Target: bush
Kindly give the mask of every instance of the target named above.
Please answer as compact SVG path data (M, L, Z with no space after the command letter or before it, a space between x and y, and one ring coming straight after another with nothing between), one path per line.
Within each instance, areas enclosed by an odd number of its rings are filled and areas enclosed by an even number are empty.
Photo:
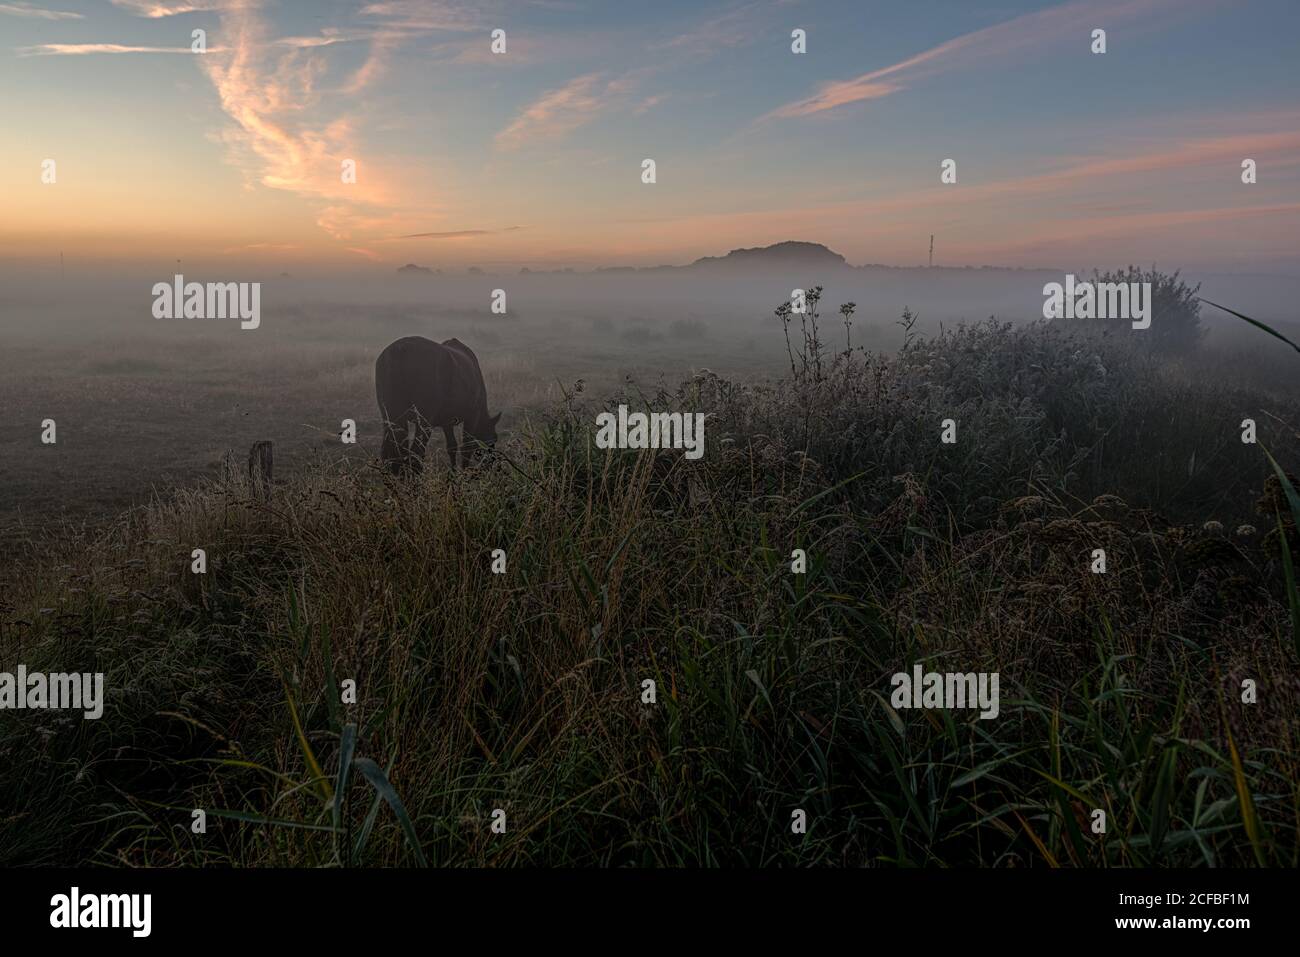
M1154 266L1148 271L1129 265L1126 269L1093 274L1093 283L1151 283L1151 325L1148 329L1134 330L1131 325L1109 320L1084 321L1079 324L1101 335L1131 338L1135 345L1146 348L1161 356L1185 355L1196 350L1205 332L1200 323L1200 302L1196 299L1201 285L1190 286L1180 279L1180 271L1169 274L1158 271Z

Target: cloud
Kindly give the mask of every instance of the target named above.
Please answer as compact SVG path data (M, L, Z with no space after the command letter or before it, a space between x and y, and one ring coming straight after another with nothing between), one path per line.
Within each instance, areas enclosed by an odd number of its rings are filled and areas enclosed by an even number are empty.
M1076 191L1084 184L1095 183L1111 188L1118 177L1136 174L1203 168L1225 169L1230 180L1235 183L1241 158L1251 156L1259 159L1268 155L1270 165L1294 163L1300 154L1300 132L1272 132L1184 139L1158 144L1151 150L1126 155L1076 159L1061 168L1016 178L963 186L960 192L926 190L895 197L888 201L888 205L960 204L1033 193Z
M316 35L298 34L277 37L261 8L263 0L222 0L217 9L220 23L214 32L226 46L197 59L198 67L211 84L227 121L209 136L224 148L226 161L242 173L247 190L276 189L304 199L316 226L335 241L351 242L354 251L438 220L437 186L448 182L445 170L432 170L427 161L406 164L400 158L367 149L362 130L368 114L354 96L380 74L388 54L403 38L399 30L383 25L352 29L327 26ZM339 84L330 84L334 53L344 42L371 40L370 54L363 65ZM344 160L355 160L356 181L343 181Z
M372 39L369 53L365 62L355 72L343 88L343 92L353 94L360 92L381 76L385 69L391 53L397 46L401 38L397 32L387 31L375 35Z
M471 31L483 29L488 26L480 10L482 4L475 4L453 0L383 0L368 4L359 11L359 16L378 18L384 21L386 25L406 32L419 31Z
M519 115L504 129L497 134L495 142L498 149L507 150L518 149L533 141L560 138L592 121L603 112L614 106L627 91L629 84L626 76L606 83L599 74L592 73L577 77L561 87L544 93L521 111Z
M652 46L656 50L669 50L687 54L704 55L715 54L721 49L749 44L768 31L763 15L764 9L762 4L746 3L703 23L687 32Z
M1078 158L1059 168L1006 179L963 185L959 189L929 188L898 193L883 199L840 204L838 209L856 215L878 215L892 211L908 213L929 208L948 210L1008 203L1022 197L1077 197L1090 188L1100 187L1117 198L1116 183L1127 183L1133 194L1145 200L1150 198L1151 177L1145 180L1134 178L1146 173L1171 174L1177 171L1216 170L1230 183L1237 183L1240 159L1249 155L1271 166L1295 164L1300 153L1300 132L1264 133L1177 139L1152 144L1144 151L1134 151L1120 155ZM1149 217L1173 215L1157 211L1141 215ZM1087 203L1086 208L1097 211L1097 203Z
M743 210L713 209L627 220L643 239L676 243L683 234L695 241L714 236L719 244L777 240L792 233L847 236L852 244L868 240L873 248L899 247L931 231L963 236L971 257L1002 253L1042 262L1041 243L1054 242L1086 256L1110 250L1101 240L1107 237L1162 236L1174 244L1186 240L1214 244L1221 235L1225 249L1246 234L1215 231L1214 224L1247 221L1294 223L1300 204L1276 170L1300 165L1300 136L1294 113L1244 115L1261 133L1234 128L1242 123L1241 115L1199 113L1192 119L1198 127L1234 131L1229 134L1190 136L1141 128L1142 143L1131 137L1117 138L1103 155L1070 157L1054 168L1042 168L983 183L968 179L959 186L938 186L937 164L932 185L903 190L882 188L877 198L782 202L776 196L767 207L748 202ZM1256 159L1274 186L1240 186L1240 160L1248 156ZM1164 125L1178 130L1187 124L1180 117ZM1195 209L1188 197L1202 201Z
M406 202L399 204L385 199L368 202L339 203L322 208L316 217L316 225L336 240L345 240L358 237L371 244L393 241L393 234L403 229L410 229L412 220L418 217L426 220L430 215L428 207Z
M499 229L473 229L439 232L425 232L406 235L397 238L402 239L419 239L423 238L436 239L455 239L498 234L520 230L526 227L516 225Z
M357 93L371 84L383 74L393 51L404 41L418 35L439 32L468 32L486 29L486 23L476 6L456 0L385 0L368 4L359 11L358 16L377 20L380 25L371 32L371 45L368 58L342 89L346 93Z
M0 3L0 14L26 18L52 20L84 19L81 13L47 10L33 7L28 2L18 2L14 3Z
M304 49L326 47L341 43L354 42L367 39L367 35L359 34L344 34L334 28L323 30L321 36L290 36L278 38L274 41L275 45Z
M98 43L74 44L56 44L40 44L40 45L18 48L19 56L83 55L100 54L133 54L137 53L156 54L193 54L191 47L164 47L130 46L116 44ZM210 48L208 53L221 52L217 49Z
M317 224L336 238L346 238L375 206L388 201L383 177L361 160L365 152L358 140L354 117L339 111L340 97L323 100L317 88L327 66L318 46L274 43L252 3L234 3L222 9L220 32L230 46L199 58L200 66L211 82L231 125L214 136L227 147L229 160L245 172L248 183L325 201L329 204L317 213ZM342 182L342 161L358 160L357 183Z
M720 48L748 44L764 33L766 4L746 3L703 23L690 31L649 46L657 54L652 64L636 67L610 79L599 73L589 73L575 77L563 86L545 92L521 110L511 123L497 134L495 143L498 150L516 150L534 141L559 139L613 110L627 108L634 115L642 115L668 98L669 94L643 95L634 104L631 99L649 78L680 67L682 63L713 54ZM578 53L604 44L605 40L585 41L578 47ZM481 60L483 54L463 53L454 62ZM546 53L553 56L559 53L548 38Z
M851 79L826 83L813 94L773 110L759 120L779 119L811 115L849 104L888 96L904 88L904 82L1018 54L1069 38L1081 43L1098 23L1112 25L1150 15L1177 5L1178 0L1074 0L1068 3L1016 17L1005 22L954 38L906 59ZM1203 0L1184 0L1183 8L1197 5Z
M440 61L454 65L485 65L517 67L537 62L541 59L540 50L543 45L536 37L508 36L508 55L492 53L490 38L485 34L482 38L463 38L434 45L430 50ZM551 48L555 44L546 44Z
M642 100L633 110L633 115L642 115L660 104L669 98L667 94L649 96Z
M851 80L829 83L823 86L816 94L803 100L789 104L769 113L765 118L776 119L807 115L832 109L847 104L885 97L902 89L901 84L876 82L874 78L885 70L874 74L868 74Z
M137 16L155 19L195 12L215 11L223 6L221 0L183 0L169 3L158 0L112 0L112 4ZM229 5L230 0L224 5Z
M264 250L279 251L296 250L302 247L294 243L281 243L259 242L239 245L225 248L222 252L227 253L239 252L249 250Z

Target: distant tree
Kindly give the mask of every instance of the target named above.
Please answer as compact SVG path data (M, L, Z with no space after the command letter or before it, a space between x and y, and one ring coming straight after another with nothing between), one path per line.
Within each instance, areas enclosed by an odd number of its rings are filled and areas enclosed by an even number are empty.
M1129 265L1126 269L1103 273L1093 272L1093 283L1151 283L1151 324L1149 329L1133 330L1130 325L1123 327L1133 334L1136 344L1149 346L1153 351L1168 355L1186 354L1196 349L1204 333L1200 323L1200 302L1196 299L1201 285L1190 286L1181 279L1179 270L1169 274L1158 271L1154 266L1148 271ZM1115 329L1115 320L1097 320L1095 324Z

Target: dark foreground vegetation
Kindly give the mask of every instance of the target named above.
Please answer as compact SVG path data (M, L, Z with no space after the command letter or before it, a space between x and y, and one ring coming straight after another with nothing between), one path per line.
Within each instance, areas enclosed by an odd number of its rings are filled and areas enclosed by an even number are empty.
M34 670L106 672L107 706L99 722L56 712L0 712L0 863L147 865L639 865L1204 866L1300 864L1300 617L1289 561L1300 549L1283 470L1300 466L1296 398L1128 347L1117 338L981 323L879 355L822 346L789 314L791 378L765 388L731 383L703 370L675 391L590 402L581 391L526 424L490 464L451 475L440 463L409 483L336 460L280 483L264 498L236 479L183 490L82 537L64 531L4 569L0 661ZM709 412L704 459L691 463L678 451L600 451L593 444L595 410L619 404ZM918 663L930 671L999 672L1002 709L992 721L968 711L894 711L889 677ZM190 573L192 549L207 549L207 574ZM1244 418L1256 420L1259 444L1241 442ZM956 421L957 443L940 443L943 419ZM791 833L793 810L807 811L807 834ZM1091 573L1093 549L1106 549L1106 574ZM206 809L207 833L192 833L192 810ZM807 551L807 573L791 573L793 550ZM506 573L490 570L496 548L506 551ZM1106 811L1106 833L1093 833L1094 809ZM643 702L644 680L656 682L657 703ZM505 810L505 833L493 833L494 810Z

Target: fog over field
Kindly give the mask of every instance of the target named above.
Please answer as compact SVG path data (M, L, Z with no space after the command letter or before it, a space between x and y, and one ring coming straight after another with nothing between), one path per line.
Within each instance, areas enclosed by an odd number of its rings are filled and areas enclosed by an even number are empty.
M750 379L781 373L789 361L774 310L796 288L824 287L826 339L838 348L845 334L835 310L841 302L856 302L851 345L892 352L904 339L898 317L910 308L922 334L990 317L1021 324L1042 319L1044 283L1064 281L1065 270L851 267L824 247L808 245L756 251L739 264L725 258L689 266L620 270L468 273L461 268L365 269L345 278L244 269L237 278L261 283L261 322L257 329L241 329L236 319L156 319L152 314L154 282L171 282L174 272L83 270L75 264L19 275L10 269L0 289L0 325L7 343L0 371L6 417L0 432L0 510L7 532L56 517L87 518L142 500L173 483L216 473L227 449L242 452L256 439L274 440L285 470L315 455L377 456L379 424L373 389L373 362L385 345L404 335L462 339L480 355L493 408L504 410L503 428L556 400L579 379L597 395L630 381L645 390L677 383L699 368ZM1295 330L1300 278L1206 273L1186 276L1207 299L1222 302L1281 328ZM1206 309L1204 353L1268 355L1270 345L1237 319ZM232 281L228 266L181 263L186 282ZM339 421L354 418L361 432L357 446L344 449L337 441ZM44 448L39 441L40 421L52 417L59 424L59 444ZM490 309L496 288L506 292L505 314Z

